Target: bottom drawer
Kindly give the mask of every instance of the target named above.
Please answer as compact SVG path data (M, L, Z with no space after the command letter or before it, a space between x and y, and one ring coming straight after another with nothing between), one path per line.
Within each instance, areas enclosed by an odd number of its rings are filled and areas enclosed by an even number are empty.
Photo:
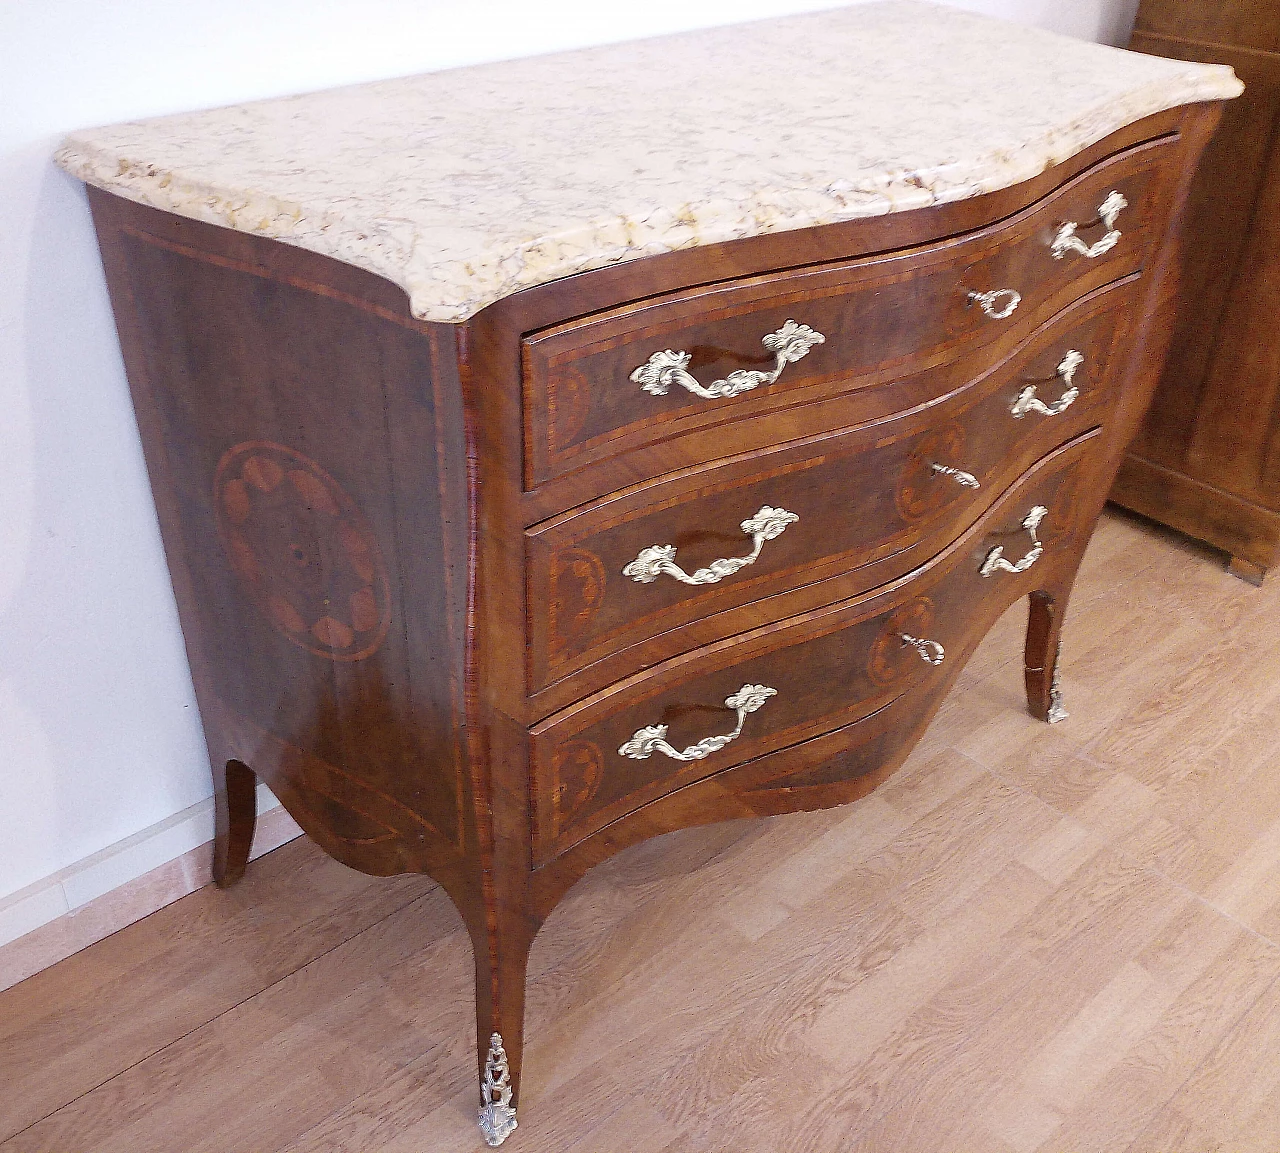
M689 783L873 715L910 691L944 679L980 640L990 615L981 611L985 600L1009 600L1011 581L1023 592L1034 590L1050 556L1079 529L1076 497L1100 430L1092 430L1036 463L968 532L919 569L881 589L710 645L648 669L548 718L531 730L535 865L542 865L610 822Z

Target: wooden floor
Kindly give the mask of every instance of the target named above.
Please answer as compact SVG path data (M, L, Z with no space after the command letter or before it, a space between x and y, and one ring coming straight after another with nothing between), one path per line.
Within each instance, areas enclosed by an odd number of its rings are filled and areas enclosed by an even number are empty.
M990 635L909 764L876 794L846 809L690 830L637 846L591 873L553 914L532 950L524 1101L510 1153L720 1153L1087 1153L1277 1153L1280 1130L1280 579L1258 590L1224 573L1221 557L1140 521L1109 514L1091 548L1066 628L1064 686L1071 719L1050 729L1025 716L1020 685L1020 608ZM202 890L0 995L0 1153L430 1153L484 1148L475 1125L471 956L460 919L435 885L420 878L366 879L299 840L262 858L234 891Z

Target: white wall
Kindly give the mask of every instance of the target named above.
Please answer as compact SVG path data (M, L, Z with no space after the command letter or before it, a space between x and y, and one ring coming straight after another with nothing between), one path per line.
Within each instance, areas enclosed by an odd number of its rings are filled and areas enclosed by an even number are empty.
M0 900L203 800L211 791L207 760L83 189L47 161L62 132L73 128L676 30L835 6L818 0L648 0L636 5L595 0L230 0L202 5L161 0L7 0L0 5L0 449ZM1078 37L1124 42L1137 0L954 0L959 6L1038 24Z

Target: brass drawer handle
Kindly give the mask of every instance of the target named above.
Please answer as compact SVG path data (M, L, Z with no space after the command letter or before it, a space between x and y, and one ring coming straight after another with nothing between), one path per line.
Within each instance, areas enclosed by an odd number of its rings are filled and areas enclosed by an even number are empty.
M1014 289L999 289L981 293L974 291L968 292L968 299L979 304L984 314L991 319L1005 319L1012 315L1021 302L1021 294ZM1005 304L997 306L996 302L1005 297Z
M631 371L630 380L641 385L643 391L656 395L666 395L672 383L678 384L694 394L705 399L728 398L753 389L762 384L771 384L777 381L786 365L802 360L814 345L825 343L825 336L806 325L788 319L780 329L764 336L761 343L775 355L775 368L770 372L740 369L732 372L725 378L704 386L686 371L692 355L684 351L665 350L653 353L646 363Z
M1121 211L1128 206L1128 201L1118 190L1111 190L1098 208L1099 219L1109 231L1092 245L1087 245L1076 234L1078 224L1072 220L1061 225L1052 242L1051 251L1054 259L1063 259L1068 252L1074 252L1092 260L1112 250L1121 238L1122 232L1114 227L1116 219Z
M768 698L777 694L775 689L762 685L744 684L739 690L725 700L725 706L737 712L737 723L733 731L724 735L707 737L681 751L677 750L666 741L668 725L647 726L638 730L617 750L621 755L633 759L646 759L655 752L660 752L672 759L685 762L703 759L724 748L741 734L746 716L758 710Z
M1033 542L1032 548L1017 562L1011 563L1003 558L1003 546L997 546L990 550L980 570L980 576L987 577L998 571L1021 573L1033 566L1043 553L1043 543L1038 539L1037 530L1049 510L1043 506L1035 506L1029 512L1022 522L1022 528L1030 534Z
M935 475L942 475L951 477L956 483L966 488L977 489L981 487L980 481L971 473L934 462L931 466L931 473Z
M791 524L799 520L799 516L781 508L775 508L765 505L753 516L741 522L741 530L752 537L753 549L747 556L713 560L709 566L688 574L675 563L676 545L656 545L643 548L634 560L625 565L621 573L638 583L653 583L663 572L690 586L713 584L755 562L765 542L776 538Z
M915 648L923 661L928 664L935 667L941 665L945 658L945 649L939 642L915 637L905 633L897 633L905 645Z
M1084 362L1084 355L1072 348L1065 355L1057 367L1056 372L1068 387L1057 401L1047 405L1036 397L1037 385L1028 385L1022 390L1010 410L1013 418L1020 418L1030 412L1050 417L1059 415L1067 410L1080 394L1080 390L1074 383L1074 374Z

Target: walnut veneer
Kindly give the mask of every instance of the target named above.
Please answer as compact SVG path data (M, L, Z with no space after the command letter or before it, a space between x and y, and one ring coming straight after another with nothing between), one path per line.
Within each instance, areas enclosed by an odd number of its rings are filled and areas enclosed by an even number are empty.
M1280 0L1237 0L1209 5L1195 0L1143 0L1130 46L1139 51L1181 59L1231 64L1247 85L1243 98L1231 102L1194 182L1187 212L1185 260L1172 348L1151 409L1122 464L1112 496L1115 501L1229 552L1232 571L1255 584L1280 560L1280 346L1275 323L1280 303Z
M1170 110L1132 125L1022 185L950 205L648 257L515 293L456 326L413 320L401 291L372 275L297 248L159 212L95 190L90 192L216 776L220 884L242 875L253 828L253 778L263 778L313 839L339 860L371 874L423 871L438 879L462 912L474 941L480 1069L499 1033L519 1092L526 957L535 932L566 890L594 864L630 843L695 823L843 804L867 793L905 758L983 634L1016 598L1031 596L1025 679L1031 712L1049 720L1061 710L1054 684L1061 619L1085 545L1166 352L1176 262L1173 237L1194 164L1218 117L1217 104ZM680 385L645 388L631 374L655 352L683 349L700 384L775 365L760 337L794 319L825 336L769 383L707 399ZM742 565L702 585L628 568L648 546L664 546L686 574L752 552L752 534L740 524L767 508L793 516ZM1072 220L1088 253L1052 253L1053 238ZM1126 197L1110 248L1100 208L1113 191ZM974 294L1009 289L985 310Z

